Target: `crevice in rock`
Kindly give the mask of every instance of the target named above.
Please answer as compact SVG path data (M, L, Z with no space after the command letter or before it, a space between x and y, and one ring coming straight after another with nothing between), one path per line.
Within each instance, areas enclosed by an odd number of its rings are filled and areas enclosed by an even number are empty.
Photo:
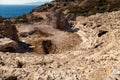
M100 43L94 46L96 47L93 48L97 48L103 44L103 42Z
M6 80L17 80L17 76L11 76L5 79Z
M16 52L16 50L12 47L7 47L6 46L5 51L2 52Z
M25 65L21 62L19 60L17 63L17 67L20 68L21 68Z
M18 44L19 48L18 53L23 53L28 52L32 52L33 50L34 49L30 48L31 45L27 43L19 41Z
M0 62L0 65L5 66L5 63L4 62Z
M52 49L53 42L52 44L51 40L43 40L42 45L43 49L45 53L45 54L49 54Z
M109 31L100 30L98 34L98 37L100 37L107 33Z

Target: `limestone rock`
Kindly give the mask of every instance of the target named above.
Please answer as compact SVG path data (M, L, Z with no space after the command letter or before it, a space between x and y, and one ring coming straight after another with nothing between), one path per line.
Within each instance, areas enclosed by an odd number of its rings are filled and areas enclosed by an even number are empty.
M71 11L67 9L67 11L66 9L63 13L66 15Z
M50 22L51 20L54 27L55 28L62 30L66 29L64 28L70 25L69 24L67 18L66 19L62 11L60 10L56 10L53 14L51 19Z
M27 21L27 23L32 21L32 16L30 15L24 14L22 17L22 18L26 23Z
M119 80L120 78L120 70L118 69L114 69L110 75L105 78L105 80Z
M18 41L19 39L18 40L17 30L15 25L11 25L13 24L9 21L8 20L4 21L1 25L0 23L0 35L3 37L7 37L13 40Z
M49 12L33 12L31 15L34 17L39 18L43 18L45 21L48 17L46 16L49 15Z
M14 41L8 38L3 38L1 39L0 40L0 51L7 52L12 52L17 50L18 49L18 45L17 42Z
M67 19L72 21L76 21L76 15L74 13L70 13L66 16L67 18Z
M11 53L6 53L0 52L0 76L3 80L7 79L11 79L24 80L51 80L49 79L56 80L120 80L120 44L120 20L119 15L120 17L120 11L115 12L98 14L87 17L80 17L77 21L77 25L73 28L77 28L80 30L73 33L62 31L58 29L53 28L48 25L49 26L44 26L39 24L35 24L31 25L32 29L35 26L39 26L39 29L53 35L54 36L44 37L37 37L35 40L35 37L23 38L23 41L25 38L26 42L32 42L32 41L36 42L31 46L38 47L44 47L44 51L49 52L47 51L51 51L52 45L51 46L51 42L56 45L55 54L39 55L30 53L30 52L23 54L15 53L9 54ZM24 24L20 26L22 26L24 30L26 26L28 30L30 25L24 25ZM38 48L40 54L42 52L40 52L42 48ZM38 42L42 39L44 39L44 41ZM30 41L26 40L30 38ZM44 46L41 46L41 44L44 44ZM72 35L74 36L69 36Z

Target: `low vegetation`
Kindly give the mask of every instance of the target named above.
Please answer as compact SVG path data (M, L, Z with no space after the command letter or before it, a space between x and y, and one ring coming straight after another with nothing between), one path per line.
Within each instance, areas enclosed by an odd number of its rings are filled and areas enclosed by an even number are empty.
M79 5L71 6L67 7L67 9L71 10L69 11L78 15L87 16L92 15L98 13L110 12L120 10L120 0L95 0L97 1L93 1L92 3L85 3L84 5L80 6Z

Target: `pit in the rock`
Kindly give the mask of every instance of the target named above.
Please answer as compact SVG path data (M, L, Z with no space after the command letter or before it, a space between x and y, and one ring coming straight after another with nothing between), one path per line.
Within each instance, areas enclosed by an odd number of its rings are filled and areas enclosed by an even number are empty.
M42 46L44 50L45 54L49 54L52 48L53 42L52 44L51 40L43 40L42 45Z
M100 30L98 34L98 37L100 37L108 32L109 31Z
M6 80L17 80L17 76L11 76L5 79Z

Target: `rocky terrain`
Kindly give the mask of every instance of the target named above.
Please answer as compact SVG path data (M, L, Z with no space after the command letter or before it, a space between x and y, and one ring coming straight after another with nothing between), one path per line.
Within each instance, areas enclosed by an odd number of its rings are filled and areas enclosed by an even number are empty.
M31 11L31 13L34 12L39 12L50 11L58 9L62 9L63 11L68 10L69 10L70 13L73 13L80 16L88 16L93 15L97 13L111 12L114 11L120 10L120 1L118 0L55 0L49 3L47 3L41 6L39 6Z
M68 11L69 10L63 11L59 9L60 10L56 10L53 12L39 12L35 11L28 15L25 15L24 18L25 22L19 22L14 23L14 19L9 19L3 20L1 17L0 28L0 80L120 80L120 11L107 12L103 13L99 13L87 17L83 16L76 16ZM70 15L70 17L67 16Z
M120 48L119 43L120 45L120 34L119 30L120 26L120 20L119 15L120 17L120 11L115 12L101 14L97 14L92 16L86 17L79 17L77 18L77 22L74 28L74 29L78 27L79 31L73 33L69 32L61 31L57 29L55 29L49 26L37 25L41 23L38 23L30 25L24 25L26 32L28 27L35 26L41 28L40 30L46 31L49 35L50 32L52 34L48 36L39 35L39 39L37 34L37 36L32 36L26 37L29 39L23 38L25 37L21 38L21 41L30 40L32 39L33 42L34 39L40 40L44 39L45 40L49 40L53 41L53 44L56 44L57 48L61 51L55 52L53 53L55 54L44 53L40 50L36 50L40 52L36 54L34 52L18 53L1 52L0 55L0 76L2 80L119 80L120 78L120 56L119 52ZM40 54L46 54L48 55L38 55ZM18 31L19 30L22 31L19 29L23 27L19 27ZM36 43L40 46L40 43ZM31 41L27 41L30 43Z

